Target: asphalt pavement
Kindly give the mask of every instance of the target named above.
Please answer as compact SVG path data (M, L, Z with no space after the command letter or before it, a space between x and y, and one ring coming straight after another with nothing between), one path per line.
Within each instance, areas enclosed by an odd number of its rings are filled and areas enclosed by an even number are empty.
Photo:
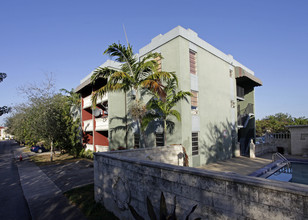
M57 219L55 220L86 219L77 207L71 204L62 193L73 188L88 184L93 182L93 168L90 162L77 162L65 164L51 165L38 167L35 163L30 161L27 157L33 153L23 153L21 148L15 146L14 157L16 165L17 165L21 184L24 196L29 208L31 218L35 220L50 220ZM22 155L23 159L22 161L18 160L20 155Z
M5 219L15 220L31 219L31 216L27 202L24 196L19 177L18 169L15 162L13 154L13 150L11 146L11 141L0 141L0 180L1 178L0 187L0 199L1 203L0 208L0 219L7 220Z

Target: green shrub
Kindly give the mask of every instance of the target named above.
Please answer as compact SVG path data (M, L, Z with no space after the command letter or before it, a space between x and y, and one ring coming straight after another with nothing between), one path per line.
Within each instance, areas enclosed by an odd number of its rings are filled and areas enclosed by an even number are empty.
M88 150L82 149L79 154L80 157L84 158L93 159L94 155L93 157L93 152L90 150Z

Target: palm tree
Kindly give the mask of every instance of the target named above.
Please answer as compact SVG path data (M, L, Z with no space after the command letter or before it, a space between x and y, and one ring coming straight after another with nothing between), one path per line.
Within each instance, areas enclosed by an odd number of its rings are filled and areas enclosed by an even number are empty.
M174 126L174 121L170 120L170 116L175 117L179 122L181 119L181 115L177 110L173 109L179 101L185 99L188 103L187 96L192 96L191 92L179 91L175 91L178 87L178 80L175 74L173 77L167 80L167 84L164 88L164 92L166 95L165 99L162 99L158 93L152 92L153 97L148 101L147 106L148 112L143 120L143 128L146 128L150 122L154 120L158 120L163 122L164 146L166 145L166 131L168 127L169 133L171 133Z
M140 100L140 92L144 89L149 90L158 94L164 99L165 95L162 82L172 77L175 74L168 72L159 71L159 65L156 58L162 58L160 54L156 53L150 53L146 55L140 60L138 58L133 52L131 45L126 46L121 44L114 43L103 52L116 60L116 61L121 63L121 70L116 70L98 67L94 72L91 79L93 84L100 77L107 79L107 83L102 87L93 93L92 97L93 105L95 105L97 98L102 96L108 92L124 92L126 97L126 92L133 91L135 95L135 102L133 109L130 110L136 113L140 112L140 115L133 115L133 118L136 119L141 138L141 121L144 114L144 106Z

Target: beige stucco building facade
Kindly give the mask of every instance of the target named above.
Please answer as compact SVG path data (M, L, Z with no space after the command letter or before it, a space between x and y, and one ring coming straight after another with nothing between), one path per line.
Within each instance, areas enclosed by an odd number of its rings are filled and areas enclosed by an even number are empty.
M291 134L291 155L297 155L304 156L308 157L308 125L296 125L292 126L287 126Z

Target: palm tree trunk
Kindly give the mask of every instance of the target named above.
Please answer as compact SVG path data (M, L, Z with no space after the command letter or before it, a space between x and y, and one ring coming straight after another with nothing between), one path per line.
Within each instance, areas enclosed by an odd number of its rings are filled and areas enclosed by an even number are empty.
M125 146L127 150L128 148L128 142L127 144L128 140L127 141L128 137L127 139L128 134L128 130L126 129L128 129L127 125L128 127L127 122L127 92L125 92Z
M146 140L144 132L141 127L142 121L142 119L139 120L140 124L140 133L142 136L143 148L146 148L147 146Z
M142 148L145 148L146 146L146 144L144 136L144 132L142 130L141 125L142 121L140 120L143 120L139 118L138 120L137 118L137 124L139 131L139 137L140 137L139 141ZM137 103L139 104L139 94L138 89L134 89L136 97L135 96L136 102Z
M139 119L137 119L137 127L139 134L139 147L142 148L143 148L143 138L141 128L141 124Z

